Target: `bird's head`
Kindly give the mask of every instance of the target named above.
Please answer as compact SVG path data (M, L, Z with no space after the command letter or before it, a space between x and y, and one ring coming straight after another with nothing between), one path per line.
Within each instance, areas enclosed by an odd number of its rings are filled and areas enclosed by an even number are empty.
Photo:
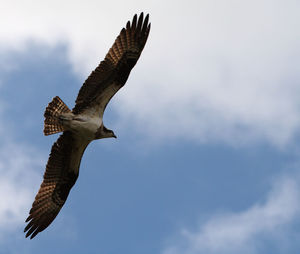
M103 130L104 136L105 138L109 138L112 137L117 138L113 131L109 129L108 129L104 126L103 125Z

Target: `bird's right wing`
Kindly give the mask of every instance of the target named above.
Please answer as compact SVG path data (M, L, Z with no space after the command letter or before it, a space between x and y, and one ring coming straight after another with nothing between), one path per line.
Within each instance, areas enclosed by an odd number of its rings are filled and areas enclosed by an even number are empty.
M57 141L53 144L44 175L44 179L37 194L33 203L27 219L28 224L25 229L24 232L28 231L26 237L31 235L31 239L50 225L57 215L65 202L71 189L77 180L80 163L83 153L88 144L76 139L72 133L68 131L66 131L59 137Z
M73 113L78 114L84 111L92 111L94 115L98 113L97 117L102 116L106 106L115 93L125 84L132 69L134 67L140 56L147 40L150 31L149 14L144 17L142 12L138 18L136 14L131 23L128 20L126 27L122 29L119 35L105 57L105 58L99 65L90 75L84 83L80 90L77 98L75 107L73 109Z

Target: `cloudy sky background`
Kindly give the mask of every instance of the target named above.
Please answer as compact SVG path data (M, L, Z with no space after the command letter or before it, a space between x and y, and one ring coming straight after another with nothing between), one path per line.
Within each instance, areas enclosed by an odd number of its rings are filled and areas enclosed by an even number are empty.
M259 0L245 1L231 0L184 1L114 1L110 3L97 1L3 1L0 13L0 148L0 253L77 253L185 254L244 253L299 253L300 217L299 129L300 123L300 1ZM24 239L24 222L40 184L51 145L57 137L44 137L42 133L44 108L57 94L71 107L84 80L103 58L121 29L132 16L142 11L150 14L152 29L144 51L127 84L112 100L105 114L106 126L113 129L118 136L118 140L103 140L92 143L85 152L82 162L80 176L65 206L52 225L33 240Z

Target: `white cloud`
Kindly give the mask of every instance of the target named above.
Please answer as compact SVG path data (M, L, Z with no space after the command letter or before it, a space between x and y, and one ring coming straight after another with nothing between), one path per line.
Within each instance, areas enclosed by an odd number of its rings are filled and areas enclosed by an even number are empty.
M130 84L119 94L114 107L120 114L125 124L132 122L153 139L181 137L202 142L215 142L222 141L236 145L259 140L264 140L280 146L288 144L295 136L300 126L300 93L299 89L300 71L300 32L299 28L300 22L298 13L300 2L292 0L284 1L259 0L247 1L230 0L226 1L218 0L188 1L188 3L180 1L117 1L111 2L91 1L21 1L13 0L4 2L5 10L0 17L0 49L5 50L25 50L27 45L34 41L46 44L51 47L61 43L68 45L68 54L75 71L84 79L105 55L120 29L133 14L142 10L151 14L152 30L144 53L130 78Z
M37 185L40 180L40 175L37 171L37 166L41 166L41 162L40 155L30 147L18 143L5 141L1 144L0 151L0 172L1 176L0 181L0 229L0 239L8 233L13 231L25 222L23 221L25 220L33 200Z
M300 204L300 189L298 177L287 177L277 181L268 195L265 202L256 204L251 207L247 210L239 213L231 213L218 215L214 216L205 223L201 224L199 229L194 232L187 229L182 230L180 239L175 242L164 250L162 254L201 254L228 253L232 254L239 253L261 253L260 248L264 246L264 241L272 240L272 244L279 248L284 248L286 242L289 242L289 247L293 246L293 240L289 240L288 229L299 218Z
M18 230L25 225L24 222L31 206L40 181L42 172L40 169L44 167L44 163L40 152L29 144L22 143L15 140L13 132L10 124L4 116L3 111L5 104L0 100L1 107L0 114L0 134L1 138L0 151L0 230L0 242L7 240L6 236Z

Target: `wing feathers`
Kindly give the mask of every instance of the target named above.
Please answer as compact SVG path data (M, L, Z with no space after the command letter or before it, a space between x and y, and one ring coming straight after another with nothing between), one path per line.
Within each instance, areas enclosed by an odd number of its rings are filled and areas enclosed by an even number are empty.
M127 43L126 47L129 48L131 47L130 42L131 44L130 32L131 28L130 30L130 21L128 21L126 27L126 39Z
M121 31L119 36L117 37L121 39L120 40L122 44L122 52L126 49L127 45L126 34L125 36L126 32L124 27Z
M137 16L137 14L135 14L133 18L132 25L133 28L136 28Z
M122 48L120 38L118 37L115 42L116 44L115 50L116 52L117 57L120 58L122 54Z
M146 31L148 25L149 15L146 15L145 21L144 21L142 30L142 34L144 34Z
M37 194L33 203L27 219L28 224L25 228L24 232L28 231L26 237L31 236L30 238L36 237L34 236L49 226L50 224L55 218L64 204L72 187L76 181L81 157L88 143L80 144L76 139L71 132L64 132L53 145L51 151L44 175L44 179ZM79 163L74 164L74 160Z
M75 106L73 109L73 113L78 114L92 107L96 107L98 109L92 111L102 116L105 108L107 104L112 97L126 82L131 70L135 65L138 60L147 40L150 29L149 22L149 15L146 16L144 21L144 16L142 12L140 16L134 15L132 22L128 21L125 28L123 28L108 52L105 58L87 79L81 88L77 97ZM117 89L111 89L110 86L117 86Z
M140 15L138 20L137 29L138 31L141 30L142 25L143 21L143 13L140 14L142 15Z

